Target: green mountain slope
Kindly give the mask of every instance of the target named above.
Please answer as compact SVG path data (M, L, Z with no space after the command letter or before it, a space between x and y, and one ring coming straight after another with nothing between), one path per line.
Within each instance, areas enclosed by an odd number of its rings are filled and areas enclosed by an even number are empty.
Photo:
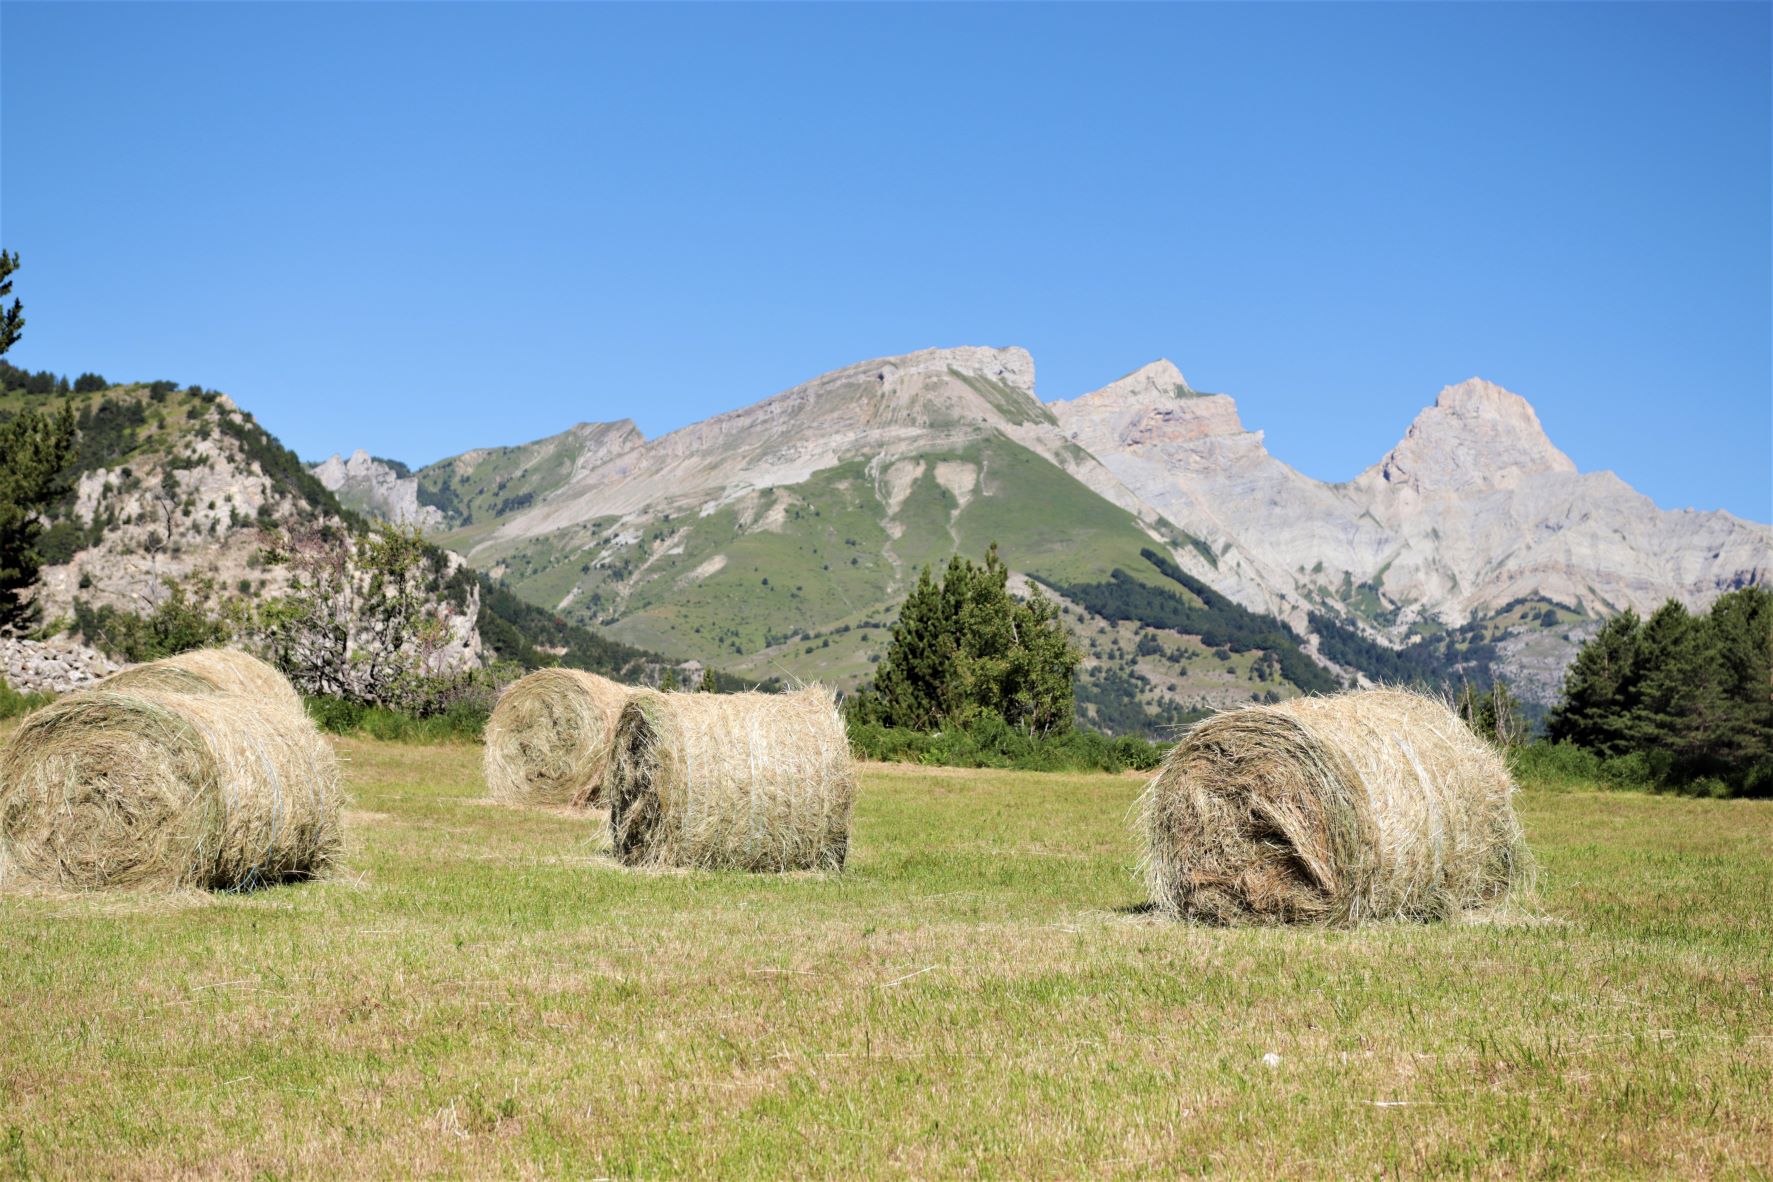
M998 545L1023 587L1083 588L1121 578L1154 590L1178 586L1143 554L1158 551L1170 565L1179 547L1195 562L1193 540L1149 513L1089 456L1057 432L1051 413L1032 395L1032 367L1018 350L938 350L849 367L773 398L648 442L627 423L586 425L529 445L473 451L419 470L420 499L447 516L435 540L463 554L512 594L568 623L601 630L622 643L722 667L741 677L816 680L850 688L869 681L900 602L922 567ZM1186 629L1168 629L1156 647L1121 634L1121 621L1073 600L1065 617L1087 655L1079 698L1089 719L1114 730L1153 730L1204 709L1316 685L1294 662L1331 681L1278 620L1226 661ZM1283 657L1295 678L1289 681L1274 670Z

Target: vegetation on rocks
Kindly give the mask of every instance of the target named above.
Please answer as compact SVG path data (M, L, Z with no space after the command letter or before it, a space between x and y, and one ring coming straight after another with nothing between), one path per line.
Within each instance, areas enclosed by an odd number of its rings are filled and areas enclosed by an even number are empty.
M1281 677L1303 692L1330 692L1338 688L1337 678L1302 651L1302 638L1281 620L1246 609L1181 570L1175 563L1153 549L1144 548L1140 555L1179 590L1154 584L1116 567L1107 582L1066 584L1056 587L1068 598L1108 620L1132 619L1144 624L1199 636L1206 644L1233 652L1261 651L1275 655Z

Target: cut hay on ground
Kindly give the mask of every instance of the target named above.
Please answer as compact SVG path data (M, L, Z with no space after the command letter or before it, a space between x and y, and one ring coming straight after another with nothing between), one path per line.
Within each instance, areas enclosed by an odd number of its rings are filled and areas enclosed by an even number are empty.
M613 748L616 722L631 689L608 679L580 670L555 668L530 673L504 690L485 728L484 769L490 795L497 800L516 804L585 806L602 803L602 786Z
M1171 751L1141 800L1147 876L1153 902L1161 911L1213 923L1312 923L1350 925L1379 918L1441 919L1499 902L1531 880L1531 865L1511 799L1513 786L1500 754L1473 734L1443 703L1410 692L1379 690L1292 701L1225 713L1201 723Z
M67 696L29 716L0 751L0 859L12 884L64 889L129 888L243 889L316 875L326 869L340 849L342 795L334 752L305 715L265 707L265 700L231 693L199 694L95 690Z
M104 679L97 688L122 692L153 690L183 693L228 692L254 697L304 712L302 700L287 678L272 666L246 653L231 649L211 648L192 651L131 667Z
M857 780L845 729L829 691L813 686L793 693L689 694L635 693L621 713L606 791L610 803L612 844L618 857L628 865L701 867L772 871L842 868L847 853L849 821Z

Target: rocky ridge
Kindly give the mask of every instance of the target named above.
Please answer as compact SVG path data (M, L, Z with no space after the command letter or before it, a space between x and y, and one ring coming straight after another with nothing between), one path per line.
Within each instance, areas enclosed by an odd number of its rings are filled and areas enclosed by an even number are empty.
M629 422L584 425L523 447L475 450L420 471L426 501L443 505L449 524L435 535L533 601L641 644L843 680L866 675L867 642L844 630L890 612L918 564L1000 539L1030 574L1062 560L1100 580L1118 566L1152 577L1136 550L1146 544L1239 604L1287 622L1318 652L1318 618L1393 647L1475 625L1505 670L1546 701L1588 621L1629 606L1647 612L1670 595L1697 606L1726 589L1773 578L1768 528L1720 513L1665 513L1610 473L1582 473L1549 441L1527 400L1478 378L1447 387L1377 464L1346 485L1314 481L1272 456L1227 395L1197 392L1170 361L1153 362L1088 395L1044 405L1035 395L1035 362L1023 349L934 349L846 366L764 400L647 441ZM796 580L785 605L760 590L810 562L815 584ZM833 516L854 523L858 512L878 526L818 542ZM1055 511L1080 497L1102 507L1083 524ZM1005 481L1018 469L1051 473L1023 489ZM763 612L754 634L730 623ZM774 551L751 540L780 536Z
M397 524L432 529L443 526L446 518L436 507L420 503L418 478L403 473L387 462L372 457L359 448L346 458L335 455L311 469L316 478L348 508Z

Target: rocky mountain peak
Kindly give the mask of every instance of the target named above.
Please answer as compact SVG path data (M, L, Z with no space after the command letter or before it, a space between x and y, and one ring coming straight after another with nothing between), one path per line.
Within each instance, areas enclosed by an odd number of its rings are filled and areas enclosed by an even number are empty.
M1434 404L1419 414L1397 446L1375 467L1362 476L1364 481L1423 489L1462 491L1515 486L1525 477L1547 473L1576 474L1575 464L1548 439L1532 406L1523 397L1476 377L1442 389Z
M1100 441L1109 437L1126 446L1162 443L1184 443L1197 440L1249 435L1243 427L1234 399L1225 395L1199 393L1190 388L1182 372L1165 358L1144 366L1098 390L1071 400L1052 403L1051 408L1074 439L1090 436ZM1249 437L1259 442L1260 432Z
M1033 359L1027 350L1020 347L961 346L949 348L934 348L865 363L851 369L868 370L873 367L884 382L896 377L901 380L928 374L941 374L953 370L1003 383L1032 393L1035 386L1035 368ZM829 377L838 377L847 371L839 371Z
M1144 404L1169 402L1192 393L1182 372L1169 359L1158 359L1079 399L1105 404Z

